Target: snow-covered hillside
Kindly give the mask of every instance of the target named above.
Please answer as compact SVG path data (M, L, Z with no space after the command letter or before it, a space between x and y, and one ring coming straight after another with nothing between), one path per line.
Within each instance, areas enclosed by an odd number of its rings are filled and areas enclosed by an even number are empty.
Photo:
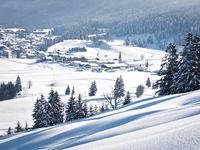
M34 60L20 59L0 59L0 76L1 82L13 81L14 83L18 74L21 77L23 89L22 96L12 100L0 102L0 135L5 134L8 126L15 127L18 120L24 126L27 121L29 126L32 126L33 122L31 117L34 104L37 98L43 93L46 98L51 89L51 88L55 90L60 94L62 101L66 104L68 97L64 95L67 85L70 85L70 88L75 87L76 97L79 93L83 95L83 100L96 103L97 105L101 105L104 98L103 95L111 92L114 85L116 79L122 74L125 84L125 90L130 92L134 100L136 100L135 95L136 87L141 84L145 85L147 78L150 77L152 83L159 78L155 73L147 72L143 72L133 71L129 72L126 70L119 70L115 72L106 72L104 71L100 73L99 72L83 71L76 71L76 68L68 66L67 64L54 62L38 63ZM82 55L90 57L91 56L95 57L98 51L101 57L106 58L104 57L118 58L119 52L120 50L122 53L122 59L134 59L143 55L148 59L151 66L149 67L153 70L158 69L164 52L156 50L145 49L134 47L129 47L123 46L122 41L119 41L108 43L110 46L110 50L106 49L91 47L88 46L89 43L85 41L73 40L71 41L65 41L50 47L48 51L53 51L59 49L62 51L67 51L69 47L80 46L86 46L88 50L86 53L78 53L74 55ZM97 89L98 89L96 97L88 97L89 90L91 82L95 80L97 83ZM144 98L152 96L155 92L150 88L146 88L143 97ZM32 88L28 90L28 83L30 80L32 83Z
M54 149L58 150L65 149L74 149L72 150L88 149L117 150L115 149L138 150L144 149L147 150L182 150L180 149L189 150L199 150L200 148L200 91L196 91L194 92L177 95L173 95L165 97L155 97L134 101L126 107L123 107L113 111L110 111L85 119L47 128L39 129L30 132L7 136L0 138L0 149L18 149L22 150L33 149Z

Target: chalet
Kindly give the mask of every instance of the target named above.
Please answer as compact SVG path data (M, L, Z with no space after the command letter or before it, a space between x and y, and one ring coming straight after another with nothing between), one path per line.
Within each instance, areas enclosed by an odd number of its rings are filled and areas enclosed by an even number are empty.
M116 64L105 64L101 65L102 68L111 69L123 69L127 68L127 65L124 63L118 63Z
M30 59L34 59L35 58L35 54L31 53L27 53L26 56L26 58Z
M145 63L142 61L127 61L126 64L128 68L134 68L136 70L140 71L144 71L145 67Z

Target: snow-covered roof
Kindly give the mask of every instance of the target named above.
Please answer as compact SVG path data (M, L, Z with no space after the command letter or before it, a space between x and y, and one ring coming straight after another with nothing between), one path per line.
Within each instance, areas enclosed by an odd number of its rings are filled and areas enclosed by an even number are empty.
M127 67L127 65L123 63L120 63L116 64L104 64L105 67L110 68L124 67Z

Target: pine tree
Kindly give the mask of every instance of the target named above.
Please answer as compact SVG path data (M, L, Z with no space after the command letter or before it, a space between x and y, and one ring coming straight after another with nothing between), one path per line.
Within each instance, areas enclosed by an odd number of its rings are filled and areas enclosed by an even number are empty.
M151 82L149 76L146 82L146 85L149 89L151 86Z
M96 81L93 81L91 84L90 89L89 96L95 96L97 91Z
M122 76L121 76L118 78L117 79L115 83L114 90L114 99L117 99L123 97L125 95L124 92L125 94L124 83Z
M18 120L16 128L15 127L16 130L16 134L18 132L22 132L23 130L23 129L19 121Z
M48 112L48 114L51 114L51 120L50 125L54 125L58 124L63 123L64 117L63 110L64 112L64 106L60 99L60 98L57 92L54 92L52 89L51 92L49 94L49 102L50 108Z
M69 85L68 85L65 92L65 95L69 95L70 93L70 89Z
M161 68L158 74L161 76L162 76L161 79L156 82L156 86L158 86L160 90L155 93L159 95L159 96L168 95L176 93L176 89L174 87L174 79L176 72L177 74L178 68L178 56L176 46L174 44L170 44L167 49L166 51L167 53L165 57L162 61L163 61Z
M176 93L182 93L196 90L200 89L200 41L198 37L194 37L191 33L189 33L186 38L186 43L184 47L183 51L181 54L181 58L178 67L179 69L175 76L174 80L175 84L174 85L174 89L176 89Z
M89 108L89 116L93 116L94 114L94 110L92 104L91 104Z
M83 106L84 118L88 117L88 107L86 101L85 101Z
M136 97L138 98L142 96L144 92L144 86L140 85L136 88Z
M10 126L7 131L8 136L9 135L13 133L12 128Z
M28 131L29 127L28 129L28 123L26 121L25 128L24 127L25 131Z
M80 93L78 97L77 110L77 118L84 118L85 117L84 113L85 115L84 111L85 113L84 108L84 104L83 104L81 95Z
M44 108L48 107L48 104L46 100L45 100L43 95L41 95L41 98L36 100L36 102L34 106L33 114L32 115L34 120L34 124L33 128L38 128L45 127L49 126L49 122L51 122L49 120L50 118L48 114L46 109Z
M124 100L123 105L129 104L131 101L130 92L128 91Z
M71 94L71 95L67 104L66 109L66 121L71 121L77 119L77 102L76 102L74 94L75 94L74 87L73 88Z
M17 92L23 91L22 90L21 79L18 74L15 85L16 91Z

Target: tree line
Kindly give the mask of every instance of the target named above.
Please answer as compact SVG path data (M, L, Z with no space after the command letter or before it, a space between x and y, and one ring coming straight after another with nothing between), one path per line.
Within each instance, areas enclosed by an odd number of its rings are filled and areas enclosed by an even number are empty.
M22 91L22 87L21 80L19 76L17 76L16 81L15 83L11 82L11 81L7 83L4 83L4 82L0 84L0 101L12 99L12 98L16 97L17 94Z
M163 58L161 68L158 73L161 77L161 79L156 82L157 87L159 87L157 94L161 96L173 94L183 93L192 91L200 89L200 37L194 35L190 33L188 33L185 39L185 44L183 45L183 49L179 52L175 44L169 44L168 48L166 49L167 55Z

